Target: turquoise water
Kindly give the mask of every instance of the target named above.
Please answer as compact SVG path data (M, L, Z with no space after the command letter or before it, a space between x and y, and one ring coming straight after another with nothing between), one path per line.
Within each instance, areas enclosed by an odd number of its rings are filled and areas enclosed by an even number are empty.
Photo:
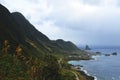
M120 80L120 49L94 49L96 50L92 50L92 52L97 52L95 51L102 52L102 54L108 53L111 54L112 52L116 52L119 54L115 56L114 55L108 56L100 55L102 56L92 56L96 59L95 60L91 60L83 61L85 60L77 61L70 61L69 63L73 64L74 65L83 65L83 69L87 71L87 73L93 76L96 76L97 78L97 80Z

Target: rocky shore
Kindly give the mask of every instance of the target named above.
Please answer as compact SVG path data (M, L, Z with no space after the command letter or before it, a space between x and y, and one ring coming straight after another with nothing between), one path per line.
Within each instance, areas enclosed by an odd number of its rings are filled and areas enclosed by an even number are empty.
M93 56L100 55L100 53L96 53L83 51L83 52L87 54L85 55L77 55L79 54L74 55L70 55L66 58L64 59L69 62L70 61L77 61L84 60L88 60L95 59L91 57ZM93 76L88 74L87 71L83 70L83 67L85 66L81 65L73 65L71 64L72 69L73 69L80 74L83 78L82 80L97 80L95 76L94 78Z
M80 74L81 75L87 79L85 80L95 80L95 77L89 75L83 71L82 70L78 70L78 71Z
M84 70L83 70L82 66L83 67L82 65L71 65L72 68L76 71L83 77L84 77L84 80L96 80L96 78L90 75Z
M92 75L90 75L84 70L83 69L84 66L82 65L72 65L71 63L71 67L75 70L83 77L85 78L82 80L97 80L95 76L94 78ZM93 59L92 56L92 55L96 55L97 54L92 54L90 55L82 57L84 56L81 57L77 56L76 57L72 56L67 59L68 63L70 61L76 60L74 61L79 60L89 60Z

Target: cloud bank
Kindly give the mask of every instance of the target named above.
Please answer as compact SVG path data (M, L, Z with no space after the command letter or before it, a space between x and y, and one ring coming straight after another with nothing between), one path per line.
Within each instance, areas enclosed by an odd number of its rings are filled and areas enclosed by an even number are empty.
M0 2L8 8L11 12L18 11L25 15L25 16L37 29L45 34L51 39L57 39L62 38L60 39L68 40L72 41L78 45L83 45L87 44L92 45L96 45L119 46L120 44L120 36L119 38L120 32L119 33L120 27L120 1L118 0L58 0L14 0L5 0L0 0Z

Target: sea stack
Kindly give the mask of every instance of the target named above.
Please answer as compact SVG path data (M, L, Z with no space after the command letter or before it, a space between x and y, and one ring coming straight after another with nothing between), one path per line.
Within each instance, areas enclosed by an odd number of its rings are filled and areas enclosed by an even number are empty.
M91 50L91 48L87 45L86 44L85 50Z

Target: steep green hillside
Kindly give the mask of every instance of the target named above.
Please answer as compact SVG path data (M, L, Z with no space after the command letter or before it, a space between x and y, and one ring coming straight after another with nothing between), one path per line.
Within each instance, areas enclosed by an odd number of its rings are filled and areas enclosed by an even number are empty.
M1 43L5 40L9 40L11 43L15 45L20 44L24 46L26 46L26 48L30 48L29 47L37 49L39 52L44 53L44 52L49 53L63 53L61 52L67 53L73 51L71 52L78 50L76 51L81 51L71 42L66 42L62 40L51 41L49 38L37 30L35 28L32 24L30 24L28 20L26 20L24 16L20 13L18 12L10 13L6 8L1 5L0 7L1 11L0 18L0 31L1 29L0 36L1 36L0 39L0 43Z
M75 74L72 72L71 71L70 65L65 62L59 55L63 55L62 56L66 55L68 56L72 54L86 55L88 54L84 53L73 44L72 42L68 41L67 42L63 40L51 40L46 36L42 33L40 32L31 24L29 22L22 14L18 12L10 13L5 7L0 4L0 80L76 80ZM57 56L57 57L54 56L58 55Z

